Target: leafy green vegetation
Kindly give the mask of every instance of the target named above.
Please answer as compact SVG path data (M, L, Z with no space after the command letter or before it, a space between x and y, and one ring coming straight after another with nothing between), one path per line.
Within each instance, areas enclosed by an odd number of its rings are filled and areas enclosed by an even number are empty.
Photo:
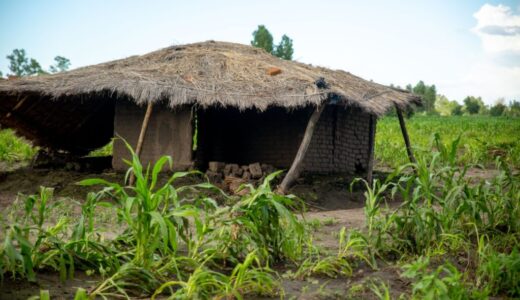
M49 70L47 71L44 70L36 59L27 57L25 49L13 49L12 53L6 56L9 62L9 69L12 73L7 75L22 76L29 76L63 72L68 70L70 66L70 60L62 56L56 56L54 59L54 65L49 66ZM0 72L0 78L3 76Z
M273 37L267 28L263 25L259 25L257 29L252 33L253 39L250 44L255 47L264 49L267 52L273 55L282 59L288 60L292 60L294 51L293 46L293 40L284 34L281 39L280 43L277 45L273 45Z
M0 130L0 162L5 162L9 163L18 162L24 162L29 161L33 157L37 150L34 148L25 140L16 136L12 130L8 129Z
M493 167L496 157L500 156L508 163L517 168L520 168L520 141L518 137L520 130L520 118L490 117L482 116L472 117L468 116L450 117L422 116L408 119L406 123L415 156L427 157L435 146L432 133L436 132L442 136L445 141L452 141L460 136L460 146L457 150L459 164L482 164ZM378 120L375 151L375 157L379 165L395 168L408 162L403 139L397 118L387 117Z
M414 262L403 266L403 271L402 276L408 278L412 279L413 283L412 292L412 299L426 299L430 300L441 299L468 299L469 297L467 288L462 281L462 275L454 266L449 263L438 266L435 270L429 271L429 259L427 258L421 257Z
M57 272L62 280L72 277L77 270L100 274L104 279L89 294L89 298L102 297L166 296L172 298L198 298L205 299L216 295L239 298L245 294L275 295L281 292L275 273L269 267L270 263L286 259L300 260L303 237L306 233L303 225L287 207L294 207L295 199L273 193L269 183L278 173L270 174L258 188L250 187L250 193L239 199L232 199L209 183L202 183L174 188L175 181L185 176L197 176L197 172L180 172L173 174L165 184L158 186L158 175L165 165L172 165L171 157L163 157L152 167L143 167L130 147L132 158L126 178L132 173L135 177L135 185L125 186L96 178L84 180L78 184L85 186L103 186L98 192L89 193L86 200L81 206L81 215L77 219L63 214L56 220L50 220L54 210L64 203L52 197L52 189L42 188L41 194L22 198L23 203L14 206L2 224L2 232L6 232L0 251L0 276L36 281L38 271L49 270ZM112 238L101 237L95 214L101 207L115 215L122 230ZM205 191L214 191L227 198L230 206L218 207L217 202L207 195Z
M421 299L463 299L505 295L515 297L519 296L516 284L520 275L517 246L520 236L520 179L501 158L496 158L496 167L499 172L494 178L476 183L466 174L469 166L461 167L457 156L461 138L456 139L444 146L439 135L435 134L433 138L434 151L418 160L418 164L406 164L399 167L382 182L376 180L366 193L367 239L377 256L385 260L392 257L418 258L415 262L404 266L403 276L413 280L412 296ZM444 260L451 259L466 263L466 274L475 274L464 279L456 267L450 263L446 263L432 270L428 270L430 259L442 258ZM387 198L402 198L402 204L393 210L385 206ZM468 286L479 286L474 290L468 290Z
M105 156L112 156L113 150L113 141L110 142L104 146L89 153L88 156L94 157Z

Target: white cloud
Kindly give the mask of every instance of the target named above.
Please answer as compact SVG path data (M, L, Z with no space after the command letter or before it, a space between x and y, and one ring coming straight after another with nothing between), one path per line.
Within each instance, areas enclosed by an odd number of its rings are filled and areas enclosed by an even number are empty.
M520 12L515 13L510 7L502 5L493 6L489 4L485 4L473 15L477 20L477 25L472 30L481 38L484 50L487 52L492 53L509 52L520 53Z
M450 83L445 83L444 87L447 94L452 93L460 100L467 95L481 96L487 104L492 104L498 98L503 97L507 100L520 99L520 11L513 11L509 6L485 4L473 15L478 23L470 30L481 39L483 52L479 59L473 63L459 79Z
M488 103L492 103L498 98L503 97L508 100L519 99L520 93L520 67L507 67L488 62L482 62L474 65L465 77L461 80L459 88L462 90L468 91L475 96L481 96Z

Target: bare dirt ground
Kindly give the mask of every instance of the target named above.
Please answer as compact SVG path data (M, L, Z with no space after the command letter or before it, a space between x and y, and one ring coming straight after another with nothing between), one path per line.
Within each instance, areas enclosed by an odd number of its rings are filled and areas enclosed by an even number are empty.
M362 229L365 221L363 192L359 189L350 192L349 178L338 176L328 177L309 177L301 180L292 188L291 192L302 198L308 205L309 211L303 215L307 222L316 224L314 238L316 244L331 251L336 251L339 231L344 227ZM393 298L409 290L409 283L399 277L398 267L380 262L378 271L374 271L365 266L359 266L350 278L309 278L305 280L294 280L282 278L286 299L375 299L373 294L365 286L375 279L385 282L389 285ZM123 174L112 173L94 174L57 170L38 170L22 167L14 170L0 171L0 211L4 211L16 198L20 193L26 195L38 193L40 186L55 188L55 197L67 197L81 201L90 189L76 185L79 180L90 178L102 178L112 181L123 182ZM58 274L43 272L38 275L38 284L14 281L5 278L0 290L0 299L24 299L38 293L40 289L49 289L53 299L71 299L77 287L92 288L100 278L78 273L74 279L60 282ZM489 170L471 170L471 175L484 179L491 178ZM282 275L286 270L286 265L273 267ZM384 178L385 174L376 172L376 177ZM398 201L389 205L399 205Z

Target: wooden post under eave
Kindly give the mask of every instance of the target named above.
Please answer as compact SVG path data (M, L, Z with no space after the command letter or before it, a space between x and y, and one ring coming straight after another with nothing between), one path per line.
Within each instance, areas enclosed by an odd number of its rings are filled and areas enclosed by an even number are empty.
M375 145L376 117L372 115L370 115L369 134L369 154L368 152L369 157L367 169L368 169L367 174L367 181L370 185L372 184L373 176L374 153Z
M148 125L150 117L152 112L153 104L154 103L150 102L148 104L142 124L135 151L136 156L140 159L140 157ZM134 173L131 173L130 176L129 181L129 185L133 185L135 180L135 178Z
M310 118L307 125L303 138L296 155L290 168L279 187L278 191L282 193L286 193L288 189L298 177L301 171L301 164L306 153L309 145L311 141L315 127L320 117L325 106L325 104L317 106Z
M402 113L400 109L396 104L395 107L399 121L400 126L404 140L405 143L408 156L411 163L416 163L416 160L413 154L411 146L404 119Z

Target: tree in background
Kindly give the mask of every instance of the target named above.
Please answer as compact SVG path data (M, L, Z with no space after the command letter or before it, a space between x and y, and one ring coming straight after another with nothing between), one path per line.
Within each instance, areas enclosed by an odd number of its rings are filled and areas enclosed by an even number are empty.
M293 52L294 52L293 45L293 41L288 36L284 34L280 42L277 46L274 46L273 41L273 36L264 25L259 25L257 29L253 33L253 39L250 44L255 47L263 49L269 53L283 59L292 60Z
M281 40L279 44L276 47L273 54L278 57L287 60L292 60L293 52L294 52L293 45L293 41L287 35L283 35Z
M464 103L464 108L465 112L471 115L482 113L484 113L485 109L485 105L480 97L467 96L463 101Z
M423 111L429 113L435 113L435 103L437 94L435 85L430 85L432 86L426 85L421 79L412 89L411 85L407 85L407 90L410 90L421 97L423 105L417 109L419 112Z
M57 56L54 58L55 64L50 66L49 69L50 73L57 73L65 71L69 69L70 65L70 60L62 56Z
M39 75L49 73L42 69L42 68L39 62L33 58L28 58L25 49L13 49L12 54L5 56L9 61L9 70L13 73L10 75L20 76L24 76ZM56 56L54 59L56 64L49 66L49 72L52 73L56 73L68 70L70 66L70 60L64 57L60 56Z
M428 112L435 112L435 103L437 94L435 85L430 85L432 86L426 86L426 87L423 98L425 109Z
M450 101L446 96L438 94L436 98L435 105L435 109L439 114L443 116L447 116L454 115L454 111L459 107L460 111L460 114L462 114L462 107L458 102L454 100Z
M511 117L520 117L520 101L513 100L513 101L509 103L509 108L506 114Z
M9 61L9 68L13 75L20 76L26 76L44 74L45 72L41 67L41 66L36 60L32 58L28 58L24 49L14 49L11 55L7 55L6 57Z
M500 98L499 100L498 98L494 105L490 108L489 112L491 116L503 116L505 113L507 109L507 106L504 104L505 102L504 98Z
M454 101L455 103L456 104L451 113L452 116L459 116L463 115L463 106L458 103L459 102Z
M257 31L256 29L253 33L253 40L251 41L251 45L255 47L264 49L266 52L271 53L273 52L273 37L272 35L264 25L259 25Z

